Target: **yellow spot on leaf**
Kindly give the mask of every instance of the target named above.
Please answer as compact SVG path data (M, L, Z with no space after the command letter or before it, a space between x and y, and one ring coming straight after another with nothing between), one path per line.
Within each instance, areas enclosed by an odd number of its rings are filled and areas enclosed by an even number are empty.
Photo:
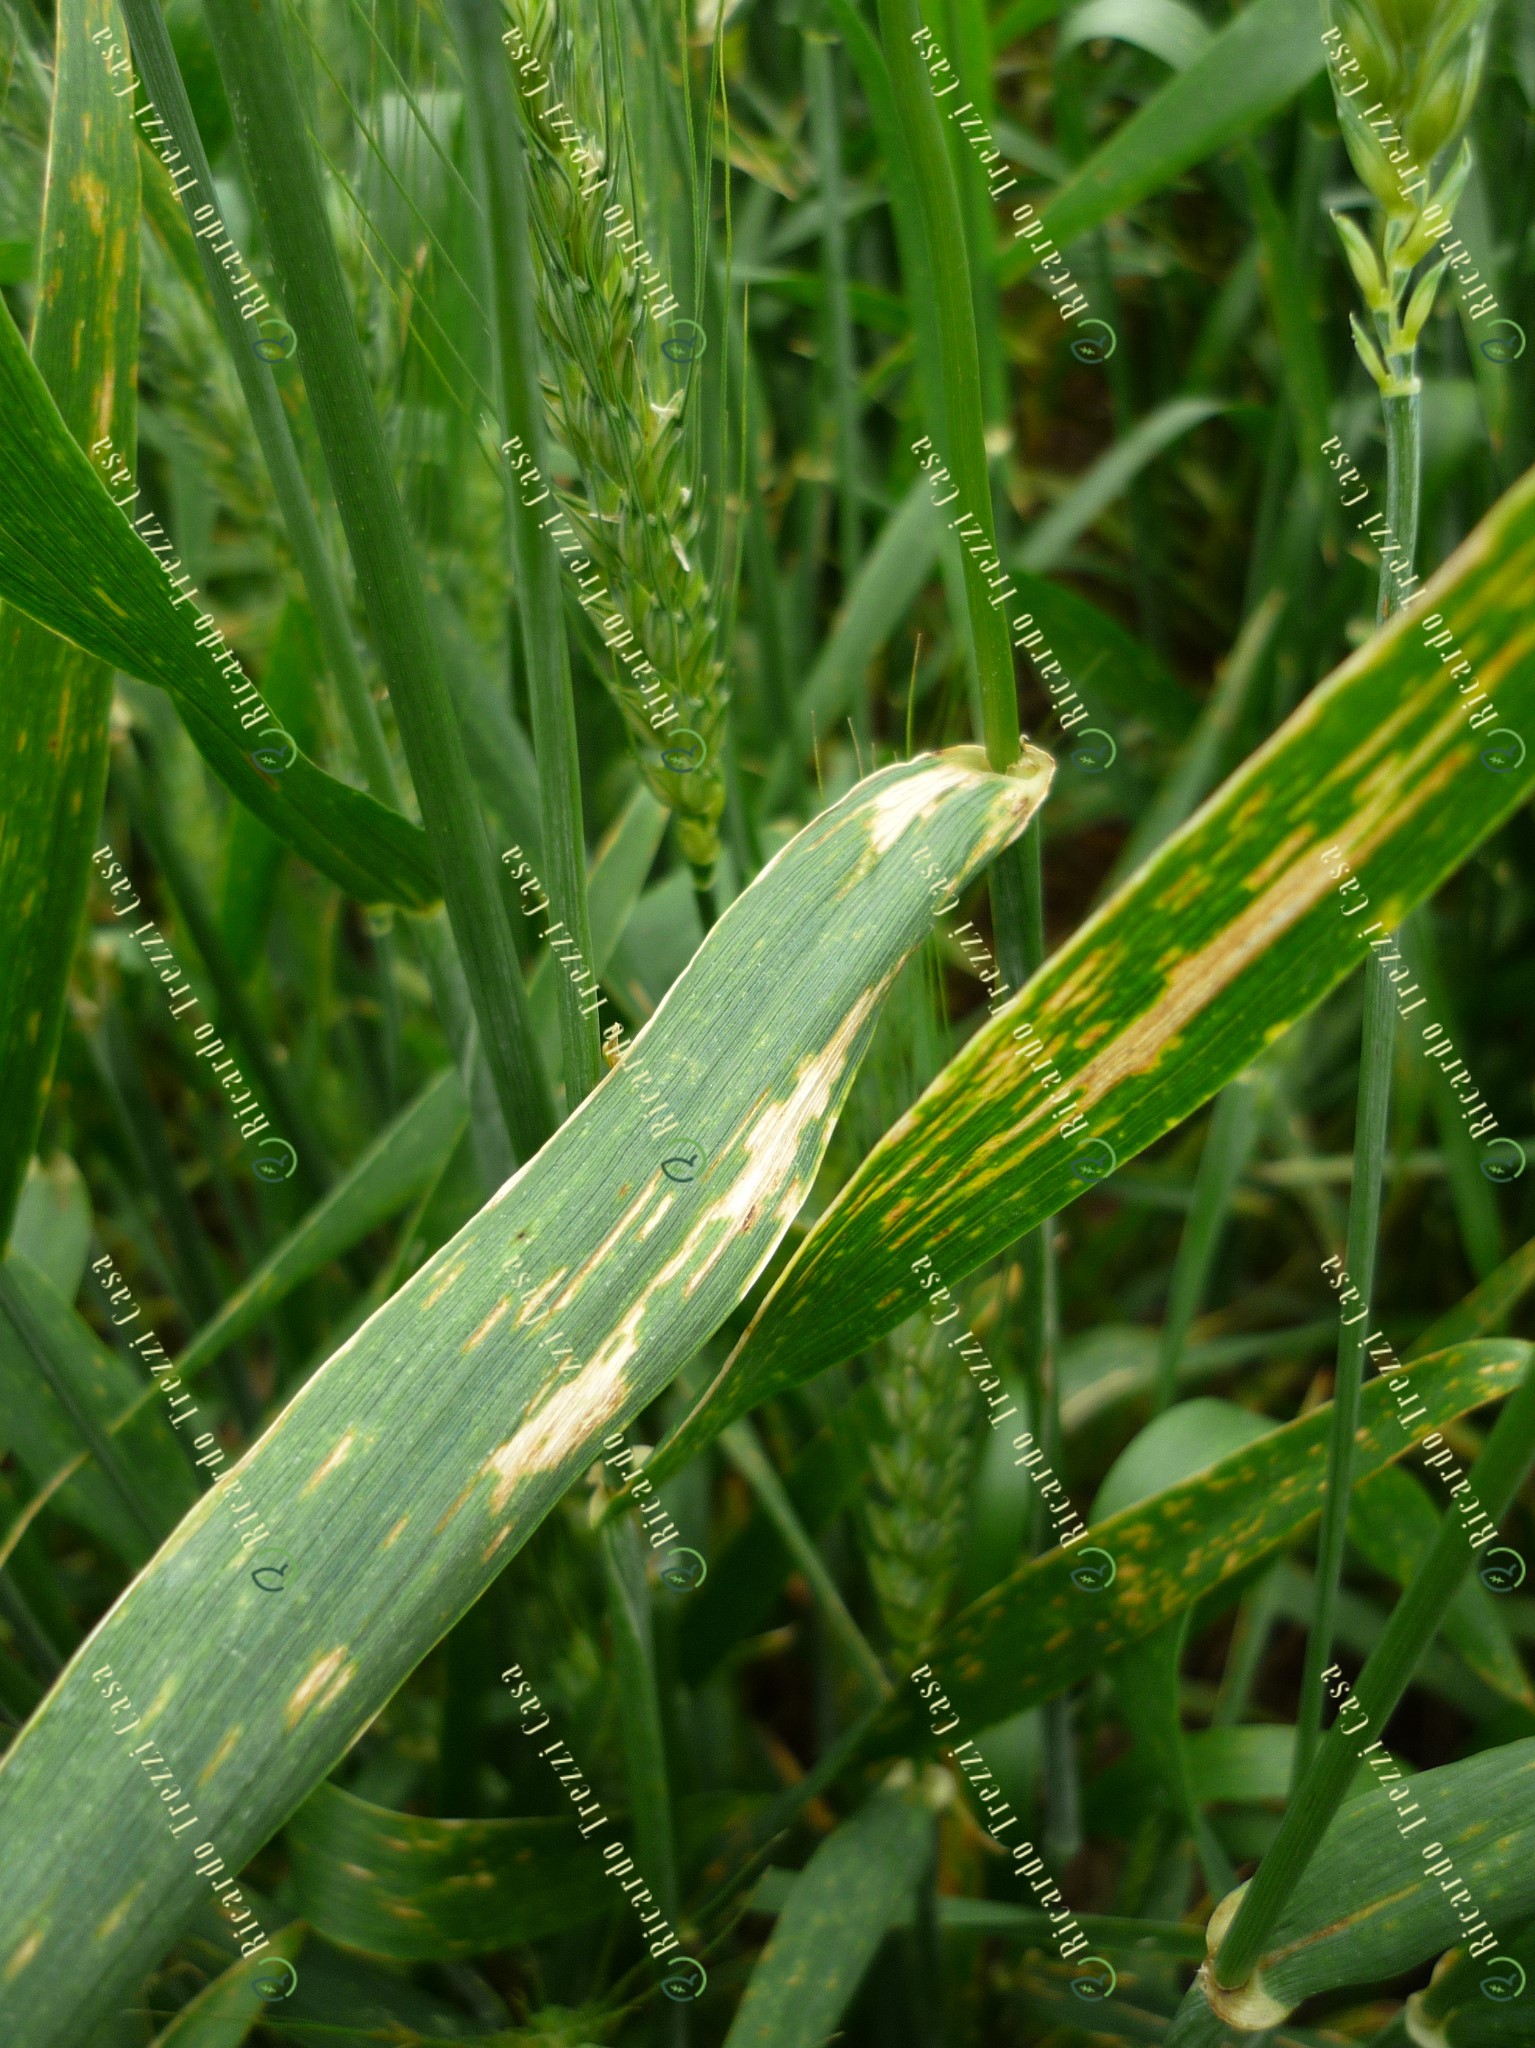
M14 1981L33 1959L44 1938L44 1930L39 1928L28 1935L14 1951L5 1964L3 1975L6 1982Z
M357 1430L349 1428L316 1470L303 1489L301 1497L306 1496L317 1488L322 1481L345 1461L357 1439Z
M121 1924L144 1889L144 1880L136 1884L129 1891L95 1928L92 1938L98 1942L106 1942Z
M207 1765L195 1781L200 1788L206 1786L237 1748L239 1738L243 1730L243 1724L235 1724L227 1732Z
M338 1647L321 1656L291 1695L284 1710L285 1724L291 1731L310 1710L321 1710L334 1702L356 1674L356 1666L347 1660L345 1650Z

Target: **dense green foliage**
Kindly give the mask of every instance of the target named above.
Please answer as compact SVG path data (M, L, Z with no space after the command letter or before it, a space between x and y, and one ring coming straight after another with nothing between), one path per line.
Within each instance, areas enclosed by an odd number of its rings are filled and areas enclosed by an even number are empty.
M1535 2036L1535 1349L1528 1011L1535 1000L1535 625L1535 16L1494 0L518 0L0 0L0 2040L26 2048L479 2041L557 2048L1086 2048L1086 2043L1494 2048Z

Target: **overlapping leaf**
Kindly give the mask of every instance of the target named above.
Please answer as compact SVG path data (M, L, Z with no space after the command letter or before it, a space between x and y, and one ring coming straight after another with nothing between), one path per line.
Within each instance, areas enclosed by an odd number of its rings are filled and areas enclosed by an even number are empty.
M1411 1795L1426 1817L1420 1830L1403 1839L1398 1811L1381 1783L1363 1792L1339 1811L1295 1889L1256 1969L1264 1990L1288 2012L1317 1993L1350 1984L1383 1981L1458 1945L1466 1925L1447 1895L1458 1887L1443 1877L1445 1859L1491 1929L1514 1925L1535 1909L1535 1738L1528 1738L1412 1777ZM1225 2036L1196 1985L1167 2035L1169 2048L1217 2042ZM1510 1976L1486 1996L1505 2001L1518 1978ZM1499 1958L1484 1953L1480 1975L1496 1978ZM1526 2030L1535 2000L1520 1998ZM1425 1858L1424 1844L1438 1844L1438 1852Z

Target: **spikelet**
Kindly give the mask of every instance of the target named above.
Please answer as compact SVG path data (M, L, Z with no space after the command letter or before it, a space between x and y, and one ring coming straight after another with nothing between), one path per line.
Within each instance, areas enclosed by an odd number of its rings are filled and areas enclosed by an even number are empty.
M727 692L713 651L716 620L711 592L694 553L698 524L683 426L684 372L661 351L668 326L677 327L678 303L642 246L638 197L608 164L590 105L599 56L558 16L552 0L513 0L506 46L530 157L530 207L538 314L546 345L545 399L553 426L579 465L584 491L558 494L589 567L582 598L615 654L610 685L648 785L675 816L680 849L702 884L713 875L724 796L721 755ZM688 354L696 344L672 340L672 354Z
M969 1480L974 1465L979 1405L970 1377L923 1313L892 1332L878 1376L879 1395L890 1439L870 1448L872 1486L865 1504L865 1550L870 1573L891 1643L894 1668L905 1671L937 1631L957 1569Z
M1480 80L1490 11L1488 0L1326 0L1329 67L1343 135L1353 166L1384 213L1376 246L1342 213L1331 216L1375 326L1374 338L1358 318L1351 316L1357 352L1385 397L1412 395L1419 387L1412 369L1412 353L1450 257L1423 273L1407 298L1409 280L1416 265L1449 234L1450 218L1472 163L1466 141L1434 191L1430 189L1434 161L1462 135Z

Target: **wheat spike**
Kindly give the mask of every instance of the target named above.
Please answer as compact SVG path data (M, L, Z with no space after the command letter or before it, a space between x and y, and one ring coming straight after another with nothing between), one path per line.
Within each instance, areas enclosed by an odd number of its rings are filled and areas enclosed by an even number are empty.
M943 1614L958 1563L968 1480L974 1463L978 1401L966 1371L923 1314L891 1334L878 1378L879 1397L889 1432L888 1442L870 1447L872 1486L865 1508L867 1561L898 1669L905 1670L934 1635Z
M619 646L608 681L652 792L674 813L680 848L702 886L713 876L724 798L721 755L727 694L714 649L716 620L712 594L693 552L698 523L682 426L686 384L671 387L678 372L661 352L666 320L677 304L640 241L641 197L607 155L592 104L599 57L582 30L561 20L551 0L514 0L508 50L531 161L530 201L538 314L546 345L545 397L553 427L578 463L584 490L557 494L593 575L606 595L582 595L609 644Z
M1383 212L1375 247L1343 214L1333 214L1344 250L1375 324L1375 339L1355 320L1356 349L1385 397L1412 395L1419 388L1410 359L1450 255L1425 272L1407 300L1411 271L1449 234L1450 216L1472 164L1466 141L1434 191L1429 188L1434 161L1462 135L1480 82L1490 10L1486 0L1328 0L1326 33L1335 101L1350 161Z

